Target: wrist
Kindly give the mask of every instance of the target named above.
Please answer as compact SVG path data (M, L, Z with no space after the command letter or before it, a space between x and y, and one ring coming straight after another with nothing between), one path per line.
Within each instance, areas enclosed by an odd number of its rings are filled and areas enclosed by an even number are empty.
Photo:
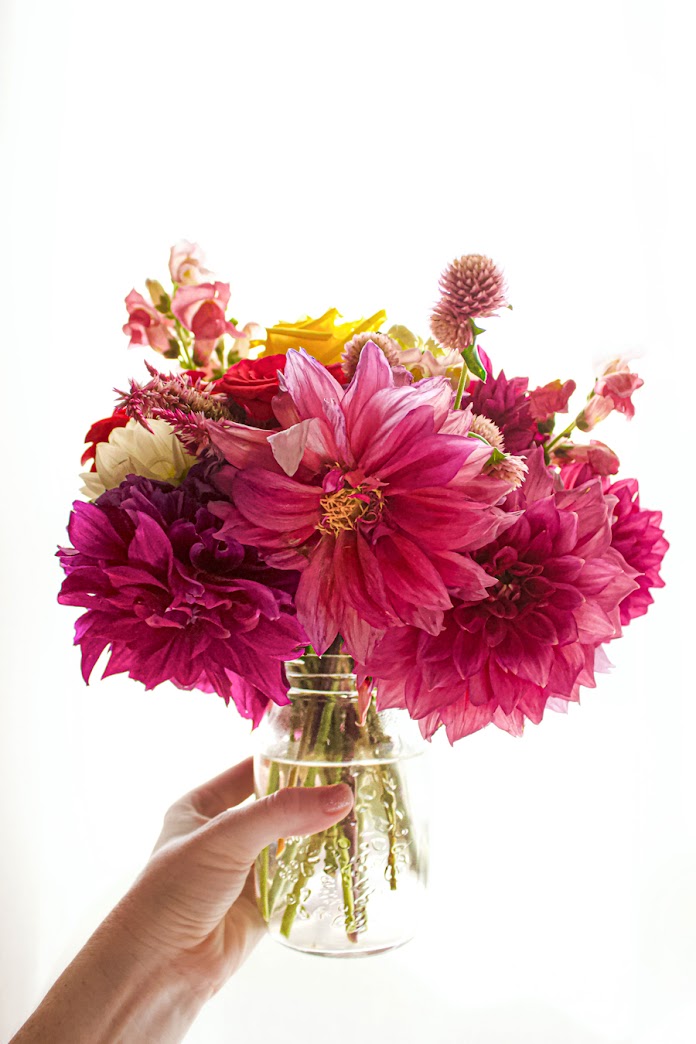
M213 991L201 988L178 970L175 955L159 951L145 943L131 918L137 917L137 905L130 905L128 895L101 925L52 988L37 1010L14 1039L13 1044L38 1044L50 1040L52 1044L113 1044L118 1041L154 1042L168 1044L181 1041L203 1005Z

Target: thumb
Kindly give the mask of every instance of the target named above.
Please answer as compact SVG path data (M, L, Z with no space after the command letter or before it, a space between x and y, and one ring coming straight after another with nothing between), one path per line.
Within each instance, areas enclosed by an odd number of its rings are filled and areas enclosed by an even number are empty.
M353 795L349 785L343 784L320 787L293 787L280 790L249 805L231 809L219 816L210 824L209 829L234 857L235 862L251 865L265 847L280 838L318 833L341 821L353 805Z

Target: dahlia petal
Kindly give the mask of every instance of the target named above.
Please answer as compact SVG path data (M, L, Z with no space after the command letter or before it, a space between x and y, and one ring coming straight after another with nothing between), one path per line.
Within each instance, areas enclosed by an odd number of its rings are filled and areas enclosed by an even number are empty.
M445 550L467 551L474 550L488 543L515 523L516 515L494 508L482 512L479 505L464 498L459 490L447 488L419 489L409 494L399 493L387 498L390 517L397 526L406 533L422 539L423 532L427 532L429 545L434 551Z
M68 534L75 549L83 554L99 559L120 555L125 544L103 511L96 504L78 502L74 502L68 526Z
M468 693L471 704L477 707L490 703L497 706L495 692L491 686L487 668L485 668L468 679Z
M380 477L388 479L390 493L445 485L455 477L475 448L470 445L467 440L460 437L436 434L421 440L407 452L395 459L392 464L385 464L380 470Z
M433 436L435 430L432 407L424 405L416 407L396 422L394 417L388 416L387 423L371 432L371 438L366 450L359 458L361 467L367 474L382 473L382 468L390 461L395 461L397 467L404 453L413 446L419 445L421 439Z
M569 697L572 692L579 674L584 665L584 656L579 643L575 643L558 650L554 659L548 682L548 689L553 695Z
M343 408L349 430L365 410L373 397L377 392L387 388L392 388L394 384L391 366L383 352L372 341L368 341L360 353L355 373L345 392L343 403Z
M351 606L344 606L341 616L340 631L344 639L344 647L357 661L365 663L370 661L376 644L383 636L385 632L371 627L366 621L361 619Z
M461 698L443 710L439 716L445 727L450 744L489 725L493 721L496 710L495 705L488 703L477 705L473 704L465 698Z
M529 642L524 649L524 655L520 657L515 667L515 673L521 678L543 688L548 684L555 659L554 646L540 644L536 642ZM496 651L496 656L504 665L507 657L507 642Z
M340 579L342 597L371 626L384 629L394 623L394 617L383 589L374 593L383 595L383 600L379 601L373 595L373 581L376 576L381 578L379 571L374 575L371 571L366 575L363 569L363 561L375 560L363 537L353 531L343 531L337 538L333 559L334 567Z
M464 631L459 631L454 642L452 653L453 662L460 676L464 680L481 671L487 661L489 653L488 647L480 635L471 634Z
M275 459L268 438L267 431L228 421L217 422L209 420L205 424L212 444L228 463L239 469L254 467L264 468L276 473L281 470Z
M304 456L310 429L317 426L317 418L311 418L286 429L268 436L268 442L271 448L273 455L280 466L288 476L294 476Z
M172 547L170 542L161 528L149 515L137 513L135 517L136 529L128 549L128 555L129 563L144 563L165 577L169 575L173 560Z
M492 722L501 729L516 737L522 737L524 730L524 716L520 710L516 709L511 713L507 714L500 708L496 708L493 714Z
M515 709L519 700L528 689L530 685L512 673L507 671L498 663L497 659L491 658L488 663L489 684L499 707L506 715L510 715Z
M284 475L254 468L239 472L234 482L233 491L235 505L248 521L277 532L286 532L316 525L319 517L319 508L322 492L319 487L303 484Z
M334 400L341 403L344 396L344 389L329 372L327 368L306 353L304 349L287 351L284 375L284 382L290 394L301 419L324 416L324 402Z
M431 610L445 609L451 607L451 601L441 577L428 558L413 541L394 532L391 536L378 540L373 548L386 587L404 600Z
M487 596L488 588L495 586L497 582L496 578L491 576L480 566L469 557L455 552L443 551L431 556L431 560L451 594L464 601L473 602L481 600Z
M323 536L310 558L309 564L301 576L296 597L296 604L298 619L304 628L315 651L320 655L327 649L336 636L339 624L334 590L336 579L333 563L334 541L331 537ZM364 663L360 657L355 657Z

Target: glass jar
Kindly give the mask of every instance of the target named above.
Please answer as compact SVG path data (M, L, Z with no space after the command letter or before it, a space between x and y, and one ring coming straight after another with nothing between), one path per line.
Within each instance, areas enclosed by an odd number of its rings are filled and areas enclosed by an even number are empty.
M255 760L256 797L261 797L287 786L317 786L346 782L354 792L354 807L337 826L314 836L284 838L262 852L255 867L258 905L275 940L300 951L329 956L360 956L382 952L405 943L413 936L422 907L427 873L427 799L424 775L424 744L417 726L404 710L377 711L373 697L359 693L351 657L341 654L319 656L310 655L286 665L291 703L281 708L272 703L258 730Z

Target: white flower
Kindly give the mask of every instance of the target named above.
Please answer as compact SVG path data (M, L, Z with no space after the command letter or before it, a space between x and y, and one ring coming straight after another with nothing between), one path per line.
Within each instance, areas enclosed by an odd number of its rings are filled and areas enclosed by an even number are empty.
M132 474L177 485L182 481L197 458L187 453L176 436L172 427L166 421L158 419L147 420L153 432L148 431L134 419L130 419L126 426L112 431L107 442L99 443L96 448L96 471L81 473L84 484L80 492L93 500L109 489L117 487L128 475Z

